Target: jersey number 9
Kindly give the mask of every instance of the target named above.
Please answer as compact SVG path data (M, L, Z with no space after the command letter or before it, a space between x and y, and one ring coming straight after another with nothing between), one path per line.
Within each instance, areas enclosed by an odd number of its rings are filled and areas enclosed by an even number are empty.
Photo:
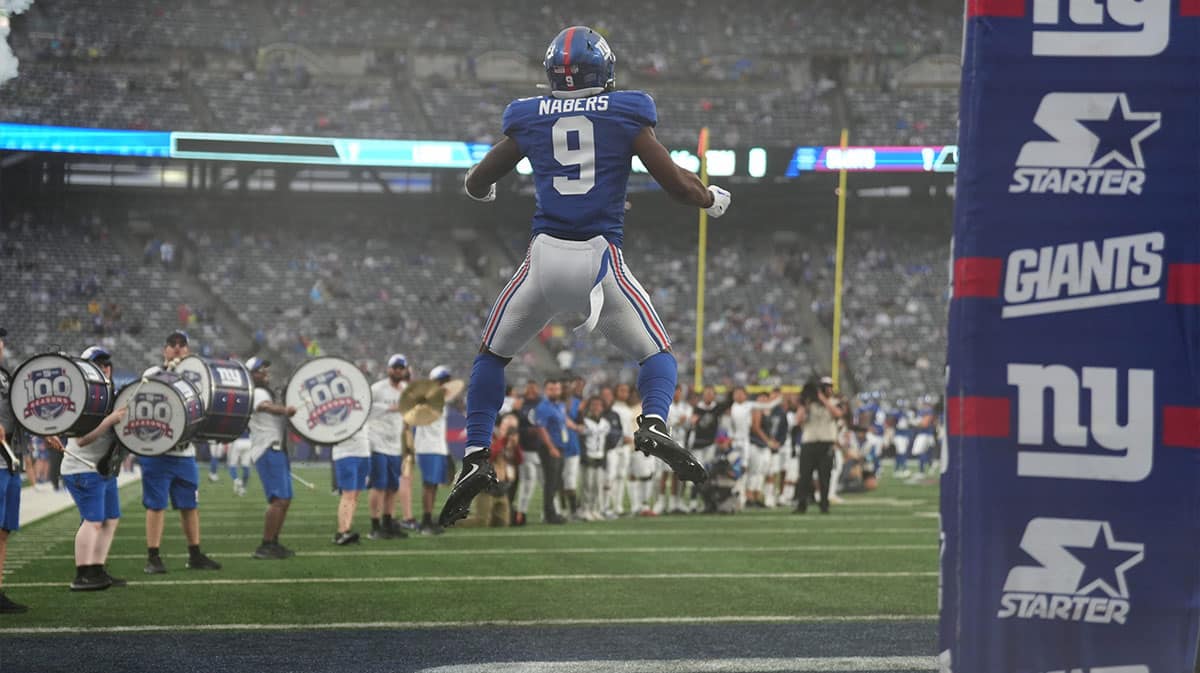
M595 186L595 153L593 123L585 116L577 115L558 119L552 128L552 134L554 157L564 167L579 166L579 177L557 176L553 178L553 186L561 195L580 195L588 193ZM578 149L569 149L568 138L570 132L576 132L578 140Z

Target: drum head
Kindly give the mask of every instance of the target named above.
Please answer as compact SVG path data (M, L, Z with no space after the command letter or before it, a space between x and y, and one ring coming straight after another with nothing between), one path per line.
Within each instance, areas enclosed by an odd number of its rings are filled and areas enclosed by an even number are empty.
M127 405L130 413L114 426L119 442L132 452L146 456L156 456L165 453L180 443L189 439L197 423L204 415L197 390L184 378L169 372L161 372L148 377L144 382L135 381L126 385L117 395L115 407L119 409Z
M340 358L323 357L306 361L294 372L285 389L285 405L296 407L297 413L289 419L292 426L298 434L313 443L331 445L341 442L362 428L366 421L372 402L370 383L362 372L353 364Z
M214 382L220 387L232 387L248 390L252 389L249 373L241 363L230 360L213 360L191 355L180 360L174 371L179 374L196 388L205 404L211 402Z
M87 407L89 391L88 380L91 376L97 376L103 382L104 376L92 363L58 354L42 354L31 358L21 365L13 375L10 391L10 405L17 422L31 433L43 436L60 434L72 427ZM91 369L85 373L83 365Z

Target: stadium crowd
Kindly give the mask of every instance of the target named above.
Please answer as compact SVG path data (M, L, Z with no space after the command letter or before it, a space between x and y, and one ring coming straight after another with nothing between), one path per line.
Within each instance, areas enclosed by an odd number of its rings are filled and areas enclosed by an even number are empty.
M13 47L21 62L19 78L2 85L5 121L97 127L402 138L441 138L490 142L498 140L499 113L511 99L532 94L544 36L574 22L594 25L630 59L623 67L622 86L645 89L658 97L661 109L660 136L670 144L692 145L698 127L708 125L721 145L835 144L839 128L849 127L856 142L884 144L947 143L955 136L955 80L910 78L905 69L927 57L956 53L961 36L961 8L951 0L907 0L882 7L866 0L820 0L802 5L779 0L755 3L754 11L709 0L691 0L682 14L674 4L623 0L606 7L607 20L598 20L593 5L524 0L496 5L350 2L335 6L296 0L191 0L147 7L116 0L40 0L14 20ZM774 39L782 28L789 39Z

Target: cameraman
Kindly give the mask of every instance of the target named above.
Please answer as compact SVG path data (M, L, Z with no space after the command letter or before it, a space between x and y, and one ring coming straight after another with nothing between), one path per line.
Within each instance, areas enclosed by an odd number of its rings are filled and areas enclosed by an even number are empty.
M812 493L812 475L815 468L818 475L820 490L820 509L822 513L829 514L829 488L834 459L834 445L837 438L837 420L845 413L833 392L833 383L831 377L822 377L818 382L808 381L801 392L800 406L796 413L796 422L803 425L799 463L800 467L795 513L806 514L809 500Z

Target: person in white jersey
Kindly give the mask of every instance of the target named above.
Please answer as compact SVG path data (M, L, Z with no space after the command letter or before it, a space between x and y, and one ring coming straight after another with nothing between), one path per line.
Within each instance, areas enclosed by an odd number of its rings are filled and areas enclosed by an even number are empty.
M399 405L400 396L406 385L407 360L403 354L394 354L388 358L388 376L371 385L373 402L367 424L371 456L368 502L372 528L367 537L372 540L398 538L406 538L407 534L395 519L396 503L401 480L404 424Z
M293 494L290 464L284 445L284 418L296 414L296 408L276 403L269 389L271 362L260 357L252 357L245 364L251 374L253 385L252 414L249 422L250 444L250 456L262 484L268 505L265 515L262 542L252 555L261 560L284 559L294 556L294 552L279 543L279 534L284 524Z

